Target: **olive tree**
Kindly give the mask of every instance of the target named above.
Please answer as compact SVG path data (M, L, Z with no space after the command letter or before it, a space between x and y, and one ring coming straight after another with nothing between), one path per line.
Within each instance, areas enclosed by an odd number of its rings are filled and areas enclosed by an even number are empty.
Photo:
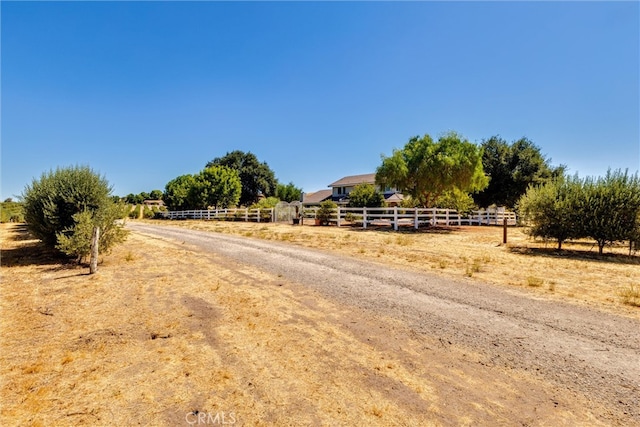
M111 195L111 189L105 177L101 176L86 166L72 166L43 173L39 179L34 179L31 184L26 186L22 194L25 220L31 233L48 246L57 247L68 255L82 257L86 241L82 242L85 227L101 226L102 230L102 250L108 250L111 246L124 240L126 234L121 225L115 222L120 213L115 207Z

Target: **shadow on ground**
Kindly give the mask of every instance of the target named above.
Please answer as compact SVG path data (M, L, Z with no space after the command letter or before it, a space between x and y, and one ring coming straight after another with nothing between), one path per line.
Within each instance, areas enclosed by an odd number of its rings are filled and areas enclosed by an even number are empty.
M22 224L15 227L15 231L8 236L8 240L26 242L15 248L3 249L0 252L0 265L7 267L35 265L43 265L66 264L69 260L59 252L47 247L33 237L29 232L26 225Z
M640 265L640 258L637 254L633 255L618 253L605 253L601 255L590 250L585 250L565 249L559 250L556 248L532 248L524 246L509 246L508 249L511 253L533 256L547 257L561 259L569 259L578 261L582 261L625 264L634 265Z

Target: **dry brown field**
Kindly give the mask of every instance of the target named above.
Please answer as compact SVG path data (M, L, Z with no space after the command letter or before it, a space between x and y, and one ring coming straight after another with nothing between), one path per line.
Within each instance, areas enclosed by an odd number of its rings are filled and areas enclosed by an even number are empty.
M240 425L546 425L560 426L620 424L624 418L579 393L569 393L531 373L493 365L481 355L453 346L444 347L433 338L416 334L396 320L345 307L291 281L209 254L194 253L189 247L132 233L127 242L103 257L98 274L87 275L88 268L67 263L40 247L21 225L0 225L2 247L0 303L0 426L97 425L193 425L199 414L212 422ZM518 229L509 229L509 245L501 245L502 229L487 227L466 227L415 232L365 231L348 228L194 221L173 221L169 225L229 233L333 251L394 266L524 290L536 298L561 299L638 319L640 309L623 297L625 289L638 285L638 258L626 257L624 248L614 248L615 254L601 259L585 244L567 245L568 250L558 253L541 243L532 242Z

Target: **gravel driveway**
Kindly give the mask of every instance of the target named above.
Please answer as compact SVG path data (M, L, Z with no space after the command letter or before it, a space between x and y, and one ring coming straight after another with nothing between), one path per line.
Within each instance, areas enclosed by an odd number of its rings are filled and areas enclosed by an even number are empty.
M348 307L353 306L398 319L409 325L416 333L438 339L443 346L453 345L483 354L491 364L530 371L569 390L582 393L592 399L600 402L634 423L640 424L640 322L580 306L536 299L520 291L503 289L467 280L452 280L433 275L419 274L334 255L330 253L274 242L170 227L130 223L127 228L151 236L179 241L289 279L304 285Z

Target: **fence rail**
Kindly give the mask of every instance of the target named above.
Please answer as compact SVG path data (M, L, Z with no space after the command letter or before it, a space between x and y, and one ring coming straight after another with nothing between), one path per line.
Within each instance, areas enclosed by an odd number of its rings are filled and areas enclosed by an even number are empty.
M459 214L456 210L432 208L408 208L394 207L372 208L354 208L338 207L331 216L330 222L339 226L350 224L366 228L370 226L390 226L396 231L400 226L417 228L421 226L450 225L503 225L505 218L508 225L513 226L517 224L516 214L500 208L496 209L473 211L467 215ZM172 219L236 220L241 221L266 222L276 222L279 215L275 208L267 209L255 209L240 208L236 209L219 209L176 211L164 212L164 218ZM311 219L316 219L319 207L306 207L300 211L302 218Z
M274 218L274 209L255 209L240 208L236 209L219 209L197 210L171 211L162 213L166 219L193 219L216 220L231 220L261 222L272 222Z

